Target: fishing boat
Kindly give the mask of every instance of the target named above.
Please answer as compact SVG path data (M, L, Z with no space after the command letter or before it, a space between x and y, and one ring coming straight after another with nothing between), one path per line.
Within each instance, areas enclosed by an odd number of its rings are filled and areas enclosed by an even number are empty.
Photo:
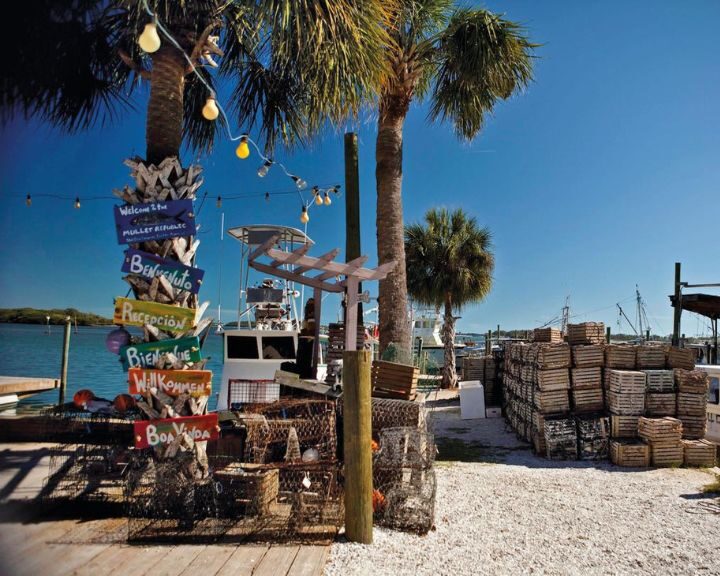
M270 225L253 225L230 228L227 233L241 243L240 271L241 285L239 292L237 327L223 329L223 367L218 404L218 410L230 409L234 404L271 401L277 399L279 392L279 385L273 383L275 373L283 364L297 361L300 330L296 301L301 295L290 281L269 277L262 277L250 282L249 257L257 248L271 238L277 236L276 246L281 250L290 252L302 245L313 244L312 240L301 230L290 227ZM281 271L288 267L277 267Z
M419 310L413 313L412 327L413 342L417 343L427 355L430 360L440 368L444 365L444 345L442 339L441 331L443 322L442 316L438 311L428 310ZM467 345L456 338L454 345L456 360L463 356Z

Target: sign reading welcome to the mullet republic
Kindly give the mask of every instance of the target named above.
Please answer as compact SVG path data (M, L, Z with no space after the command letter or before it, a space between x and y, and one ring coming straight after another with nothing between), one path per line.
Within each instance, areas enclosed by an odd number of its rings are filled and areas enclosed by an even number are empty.
M154 368L162 354L171 353L181 361L187 363L201 361L200 345L198 336L178 339L168 339L160 341L126 346L120 349L120 356L123 368L126 372L130 368Z
M185 332L193 328L196 314L196 310L194 309L148 301L135 300L122 297L116 297L113 320L115 324L141 326L148 324L169 332Z
M219 438L218 413L207 414L207 415L183 417L168 419L159 419L148 421L134 421L135 448L142 449L162 445L167 445L173 442L179 435L186 433L196 442L211 440Z
M129 389L129 394L139 394L143 395L153 387L171 397L176 397L182 394L187 394L193 397L210 396L212 389L212 371L204 370L163 370L139 368L131 368L128 375Z
M125 244L154 240L159 240L173 237L190 236L196 234L196 228L193 210L192 200L184 199L182 200L160 201L151 203L115 205L114 211L118 243Z
M188 291L195 294L199 292L204 274L203 270L197 268L186 266L181 263L164 259L156 255L129 248L125 253L122 269L123 272L135 274L150 279L162 276L176 289Z

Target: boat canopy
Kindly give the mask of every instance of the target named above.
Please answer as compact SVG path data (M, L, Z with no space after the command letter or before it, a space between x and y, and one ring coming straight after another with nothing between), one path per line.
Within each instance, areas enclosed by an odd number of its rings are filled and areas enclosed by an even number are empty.
M231 228L226 232L242 243L248 245L257 245L261 244L273 236L279 234L278 244L286 243L291 245L298 244L308 244L313 245L314 243L302 230L292 227L277 225L250 225Z

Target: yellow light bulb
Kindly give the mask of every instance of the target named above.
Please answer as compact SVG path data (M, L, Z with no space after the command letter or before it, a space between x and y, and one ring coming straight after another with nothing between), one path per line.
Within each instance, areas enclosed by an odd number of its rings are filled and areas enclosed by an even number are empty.
M239 145L236 149L236 156L241 159L245 159L249 157L250 153L250 149L245 138L242 138Z
M328 193L326 191L324 199L324 203L327 207L328 206L332 204L332 201Z
M307 211L306 207L303 207L302 210L300 218L301 223L305 224L309 222L310 219Z
M81 205L79 197L76 197L74 205L75 208L78 209L82 206Z
M206 102L202 110L202 115L206 120L212 121L216 119L219 115L219 110L217 106L214 98L210 97L206 101Z
M323 200L321 195L319 194L321 193L316 193L315 198L315 204L319 206L320 206L323 204Z
M156 24L152 22L147 24L146 24L142 33L138 39L138 43L141 49L147 53L154 53L161 47L161 40L158 34Z

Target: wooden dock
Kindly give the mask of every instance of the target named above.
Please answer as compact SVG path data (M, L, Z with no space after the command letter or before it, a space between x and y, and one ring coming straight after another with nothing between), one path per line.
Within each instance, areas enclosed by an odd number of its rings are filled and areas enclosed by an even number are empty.
M125 576L177 576L181 575L224 576L236 575L253 576L318 576L322 574L329 552L329 546L257 545L129 545L123 542L126 520L119 518L89 520L43 517L43 511L33 500L39 493L47 475L49 460L49 444L16 443L0 445L0 574L25 575L79 575L98 576L120 572Z
M38 378L19 376L0 376L0 400L4 397L21 397L59 388L60 384L60 379Z

